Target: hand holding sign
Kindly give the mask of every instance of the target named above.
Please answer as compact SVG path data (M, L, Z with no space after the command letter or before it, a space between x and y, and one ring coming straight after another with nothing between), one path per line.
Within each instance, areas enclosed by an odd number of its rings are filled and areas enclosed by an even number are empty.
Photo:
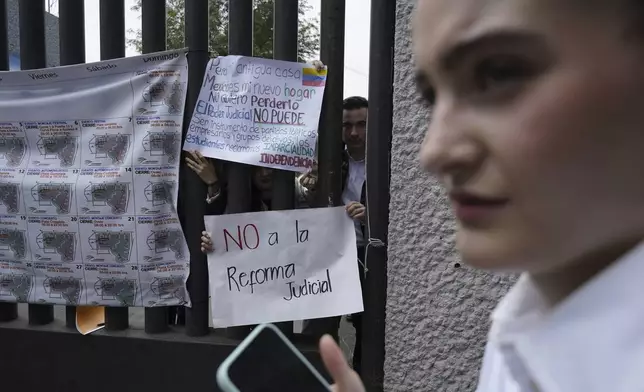
M326 66L324 64L321 60L313 60L311 64L315 67L318 72L321 72L326 70Z
M346 210L349 215L352 219L364 222L366 217L366 207L360 203L358 202L351 202L346 206Z
M211 237L209 233L205 231L202 232L201 243L201 249L202 253L206 254L212 252L213 250Z

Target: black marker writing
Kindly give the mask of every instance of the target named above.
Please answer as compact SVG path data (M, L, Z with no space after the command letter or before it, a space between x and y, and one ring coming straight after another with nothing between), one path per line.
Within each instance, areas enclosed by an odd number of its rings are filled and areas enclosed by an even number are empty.
M332 286L331 282L330 273L328 269L326 271L326 280L319 280L311 281L313 280L304 279L303 285L298 285L293 281L287 282L289 293L289 297L283 297L286 301L290 301L294 298L299 298L304 296L324 294L332 291Z
M254 294L254 286L277 280L284 280L291 279L295 274L295 264L291 263L284 266L267 267L249 271L250 272L237 272L237 268L233 266L227 268L229 291L233 291L234 288L240 293L242 288L250 287L250 292Z

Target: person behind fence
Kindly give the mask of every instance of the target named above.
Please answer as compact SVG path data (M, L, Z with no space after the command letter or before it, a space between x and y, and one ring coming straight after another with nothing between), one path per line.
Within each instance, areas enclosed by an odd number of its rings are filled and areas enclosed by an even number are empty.
M344 99L343 104L343 112L342 135L344 146L342 165L342 181L343 187L342 200L350 217L354 220L360 282L364 299L365 276L366 270L364 269L365 249L367 242L367 232L366 223L367 219L366 198L366 167L365 163L367 128L368 100L362 97L354 96ZM305 323L303 333L315 336L322 336L320 332L329 333L337 338L337 331L339 327L340 318L326 318L328 319L309 320ZM362 313L349 315L348 319L354 326L356 333L355 345L353 355L353 368L359 373L361 368L362 350ZM299 181L311 192L317 182L314 173L310 173Z
M427 104L428 126L420 151L422 165L442 183L456 219L455 243L464 262L484 270L521 272L521 277L493 311L477 392L644 392L644 284L644 182L642 176L644 168L644 2L637 0L418 0L413 27L413 44L418 86ZM364 392L357 374L350 369L334 340L326 336L319 344L324 362L335 381L335 392Z
M207 206L206 211L206 215L220 215L225 212L227 201L226 181L222 180L224 172L222 164L218 167L214 159L204 157L200 151L188 151L185 161L187 166L196 173L207 186L207 190L205 199Z
M190 151L186 153L185 163L190 169L194 171L207 186L206 203L207 201L206 215L220 215L225 212L226 204L225 179L222 165L217 165L213 159L207 158L197 151ZM168 312L169 324L176 325L185 325L185 307L169 307Z
M273 169L264 167L254 166L251 172L251 191L250 212L272 211ZM221 214L225 209L225 205L222 206L222 201L227 199L226 191L217 186L214 191L209 191L206 202L213 203L217 202L220 206L216 209L221 213L215 215ZM295 181L295 200L303 202L307 201L305 190L297 178ZM202 251L208 253L212 250L210 234L205 231L201 235L202 245ZM296 203L296 208L301 208Z

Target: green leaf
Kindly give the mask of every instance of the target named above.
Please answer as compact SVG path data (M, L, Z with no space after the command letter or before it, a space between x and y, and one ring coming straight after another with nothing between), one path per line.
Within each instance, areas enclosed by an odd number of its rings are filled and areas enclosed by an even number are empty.
M254 0L253 9L253 55L258 57L272 58L273 38L273 0ZM209 0L209 13L208 17L209 29L209 49L211 56L228 55L228 0ZM305 18L305 13L312 8L306 0L299 0L298 43L298 61L306 61L313 60L320 48L319 41L319 31L316 18ZM166 0L167 20L166 19L167 49L176 49L185 47L185 0ZM142 48L142 35L140 29L127 31L133 37L127 40L127 44L139 52ZM131 9L138 12L142 9L141 0L137 1Z

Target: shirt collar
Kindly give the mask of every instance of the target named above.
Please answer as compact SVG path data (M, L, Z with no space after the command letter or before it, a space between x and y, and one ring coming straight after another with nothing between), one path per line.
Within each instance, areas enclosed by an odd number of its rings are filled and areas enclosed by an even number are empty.
M352 157L348 150L348 148L345 144L345 153L348 158L350 162L358 163L362 163L366 161L365 160L366 157L360 160L357 160Z
M543 298L532 283L529 276L523 275L493 313L493 324L490 334L490 342L511 347L517 355L511 360L518 360L542 392L567 392L572 391L599 392L644 391L644 315L644 242L576 291L553 309L548 309Z

